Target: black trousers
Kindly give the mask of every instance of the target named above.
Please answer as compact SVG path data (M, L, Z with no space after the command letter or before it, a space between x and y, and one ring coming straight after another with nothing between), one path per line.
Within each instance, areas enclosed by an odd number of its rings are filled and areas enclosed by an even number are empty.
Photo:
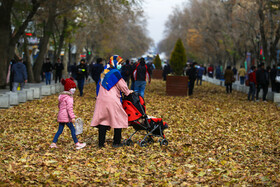
M195 80L190 80L189 89L189 95L190 97L193 93L194 86L195 82Z
M226 92L228 93L232 93L232 83L228 83L224 85L226 85Z
M106 136L106 131L110 129L110 127L109 126L99 125L98 124L99 134L99 147L104 147L105 140ZM120 128L115 128L114 131L113 145L120 144L121 142L121 137L122 139L121 135L122 129Z
M57 81L60 82L62 77L62 73L57 73L56 71L55 78L55 83L57 83Z
M266 96L268 92L268 85L266 84L258 84L257 87L256 100L259 100L259 93L262 88L263 92L263 101L267 100L266 99Z

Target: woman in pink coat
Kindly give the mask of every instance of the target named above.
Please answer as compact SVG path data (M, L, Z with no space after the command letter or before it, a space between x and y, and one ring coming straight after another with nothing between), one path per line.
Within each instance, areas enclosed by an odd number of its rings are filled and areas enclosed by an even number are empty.
M75 116L73 110L73 95L75 91L76 85L72 78L68 79L65 79L67 80L62 79L61 82L64 86L64 92L62 92L59 96L59 106L58 104L59 109L57 121L59 122L59 127L57 132L50 147L53 148L57 148L56 142L58 141L58 137L60 136L64 128L66 124L71 131L71 134L75 144L76 148L76 149L80 149L86 146L86 144L84 143L79 143L75 133L75 129L73 125L74 122L75 124Z
M99 131L99 146L100 148L104 147L105 139L106 135L106 131L110 129L110 128L114 128L114 134L113 147L118 147L122 146L121 141L121 132L122 128L128 128L128 117L122 106L121 99L121 92L128 96L133 91L129 90L126 83L122 77L119 71L123 62L122 58L116 55L111 57L109 63L105 67L103 72L101 75L99 83L97 85L97 97L94 114L92 119L91 126L98 127Z

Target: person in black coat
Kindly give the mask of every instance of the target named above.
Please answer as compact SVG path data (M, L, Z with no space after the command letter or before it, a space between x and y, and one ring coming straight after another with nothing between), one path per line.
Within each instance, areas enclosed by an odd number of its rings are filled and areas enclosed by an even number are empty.
M85 59L81 59L80 64L77 66L76 71L76 78L78 83L78 87L80 92L80 96L83 96L83 91L85 79L86 81L88 78L88 67L85 61Z
M129 87L130 78L131 80L132 70L132 65L131 67L130 62L127 58L126 63L126 64L122 66L121 70L121 74L123 78L126 82Z
M189 79L189 95L190 97L193 93L194 86L197 75L197 71L196 67L195 67L197 63L195 62L194 61L191 65L191 68L187 71L187 75Z
M62 76L62 71L64 70L64 66L63 63L62 63L60 58L57 58L57 62L55 63L54 68L56 72L55 73L55 83L57 83L57 79L60 83Z
M163 80L166 81L166 76L171 73L171 68L169 64L170 63L166 63L165 67L164 65L162 76L163 74Z
M19 58L19 61L13 65L12 69L13 79L13 87L12 91L14 92L17 91L18 86L20 85L20 90L22 90L27 82L27 73L26 66L23 64L22 59L23 58Z
M103 64L101 62L104 60L101 58L97 58L96 62L97 63L93 65L90 71L90 74L93 80L95 81L96 85L97 85L100 78L100 74L103 72L104 68Z
M49 59L50 58L46 58L46 61L43 65L43 73L45 76L46 81L46 85L51 84L51 73L53 69L53 67Z
M259 94L261 88L263 91L263 101L266 101L266 97L268 90L269 81L269 77L268 73L264 68L264 63L261 63L259 66L257 71L256 72L257 89L256 98L257 102L259 99Z

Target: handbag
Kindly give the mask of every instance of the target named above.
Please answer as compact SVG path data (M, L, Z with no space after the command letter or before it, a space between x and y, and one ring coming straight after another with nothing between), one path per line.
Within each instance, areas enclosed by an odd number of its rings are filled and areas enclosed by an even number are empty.
M280 83L280 75L278 75L275 77L275 81L278 83Z
M232 82L235 82L236 81L235 77L232 77Z
M250 85L249 80L248 78L245 82L245 85L248 86Z
M83 130L83 120L81 118L77 118L75 122L75 131L76 129L75 134L77 135L82 134Z

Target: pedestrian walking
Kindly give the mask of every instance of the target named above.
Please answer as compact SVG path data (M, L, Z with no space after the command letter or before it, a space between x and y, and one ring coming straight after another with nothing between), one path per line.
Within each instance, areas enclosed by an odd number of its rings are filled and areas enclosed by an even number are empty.
M209 66L207 72L208 70L208 76L212 78L213 78L214 73L214 69L212 65Z
M280 63L278 63L277 66L277 70L275 78L276 83L275 81L275 89L276 93L280 93L280 82L276 81L276 77L280 76Z
M216 79L219 79L217 80L221 79L222 72L221 71L220 65L219 64L216 68Z
M266 101L266 97L268 90L269 79L268 78L268 73L264 68L264 63L261 63L259 66L257 72L256 70L256 75L257 87L256 100L259 101L259 93L262 88L263 91L263 101Z
M100 78L100 83L97 88L97 95L94 114L92 119L91 126L98 128L99 136L98 135L99 144L98 142L99 148L105 147L104 146L106 135L106 131L113 127L114 131L114 136L113 147L118 147L122 146L121 142L121 138L122 128L128 128L128 117L122 106L121 100L121 96L120 92L127 96L134 91L129 90L127 85L121 75L119 70L121 65L123 61L121 57L117 55L111 57L108 63L105 67L103 72Z
M151 81L150 73L148 68L146 64L145 63L145 59L143 58L141 58L139 63L137 64L135 69L133 73L134 79L135 80L134 91L137 92L144 98L144 94L146 86L146 82L147 80L149 84Z
M62 71L64 70L64 66L63 63L62 63L60 58L57 58L57 61L54 66L55 74L55 83L57 83L57 79L60 83L62 76Z
M130 78L131 80L132 70L132 66L130 65L130 61L127 59L124 65L122 66L121 70L121 74L123 78L129 87Z
M245 66L240 66L240 68L238 72L238 74L241 86L242 84L243 86L245 82L246 70L244 67Z
M20 85L20 90L22 90L27 82L27 72L26 67L23 63L22 58L19 58L18 62L12 66L13 83L13 87L12 91L14 92L17 91L18 86Z
M93 80L94 80L96 84L97 86L99 79L100 81L100 74L103 72L104 68L103 64L102 63L103 59L101 58L97 58L96 62L97 63L93 65L91 69L90 74Z
M59 124L58 130L54 137L54 138L50 146L52 148L58 148L56 144L60 135L61 135L65 126L66 125L67 125L71 132L72 137L74 141L76 149L80 149L86 146L86 143L80 143L76 137L75 128L73 124L74 122L75 124L75 115L73 111L73 102L74 104L73 97L76 89L76 85L73 78L69 78L65 80L63 78L61 81L62 85L64 85L64 92L62 92L59 96L58 101L59 99L59 105L58 103L59 110L57 120Z
M166 81L166 76L171 73L171 68L169 63L166 63L164 66L162 76L163 74L163 80Z
M233 70L235 80L237 80L237 75L238 71L235 66L232 68L232 72Z
M197 75L196 62L194 62L190 65L190 69L187 70L187 75L189 79L189 95L190 97L193 93L194 86Z
M232 82L233 84L235 77L234 79L234 74L232 70L231 71L231 66L227 66L227 67L225 71L224 75L226 90L227 93L232 93Z
M202 78L204 74L205 70L205 68L201 65L197 67L197 78L196 85L202 85Z
M46 58L46 61L43 65L43 73L45 76L46 81L46 85L51 84L51 75L53 68L52 64L51 63L49 58Z
M80 94L80 96L83 96L84 95L83 91L85 79L87 82L88 76L88 69L87 65L85 61L85 59L81 59L80 64L77 66L76 71L76 79L78 83L78 87Z
M256 76L256 67L254 66L253 65L250 69L248 76L249 84L250 88L249 89L248 96L248 100L251 101L255 101L256 83L257 85Z

